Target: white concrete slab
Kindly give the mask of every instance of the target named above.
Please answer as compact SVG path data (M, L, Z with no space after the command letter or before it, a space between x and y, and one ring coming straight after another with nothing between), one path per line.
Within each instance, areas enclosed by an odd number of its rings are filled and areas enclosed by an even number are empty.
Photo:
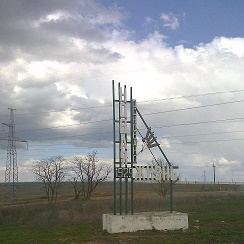
M164 212L147 212L124 215L103 214L103 230L107 230L110 233L133 232L140 230L150 230L154 229L159 230L167 230L188 229L188 214L184 213L163 211Z

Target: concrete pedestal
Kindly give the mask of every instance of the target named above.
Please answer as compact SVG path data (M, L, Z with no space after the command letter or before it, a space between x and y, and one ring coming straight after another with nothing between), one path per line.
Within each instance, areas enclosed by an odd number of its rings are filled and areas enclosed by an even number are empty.
M164 211L165 212L150 212L136 213L133 215L129 214L127 215L123 215L103 214L103 230L107 230L110 233L133 232L140 230L150 230L154 229L159 230L167 230L188 229L188 215L185 213L176 212L172 212L172 213Z

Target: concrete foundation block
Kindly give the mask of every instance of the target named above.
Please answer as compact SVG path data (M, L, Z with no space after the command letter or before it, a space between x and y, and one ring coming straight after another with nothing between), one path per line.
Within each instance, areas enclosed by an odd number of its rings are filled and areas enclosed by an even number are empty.
M106 230L110 233L134 232L141 230L150 230L154 229L159 230L167 230L188 229L188 214L184 213L163 211L164 212L147 212L124 215L103 214L103 230Z

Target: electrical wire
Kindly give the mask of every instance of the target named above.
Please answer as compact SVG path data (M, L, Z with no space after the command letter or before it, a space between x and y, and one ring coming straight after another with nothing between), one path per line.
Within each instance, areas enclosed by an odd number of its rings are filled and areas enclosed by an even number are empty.
M186 108L170 110L158 112L155 112L143 114L143 116L153 115L158 114L168 113L182 111L194 109L196 109L210 107L224 105L237 103L244 102L244 100L238 100L236 101L226 102L213 104L198 106ZM35 129L20 131L16 131L16 133L24 132L41 130L48 129L54 129L68 127L80 125L90 124L97 123L101 122L112 121L112 119L104 119L106 120L101 120L84 122L67 125L58 126L52 127L47 127L43 128ZM234 119L227 119L230 120L236 120ZM170 126L163 126L166 127L172 127ZM207 123L205 122L200 122L203 123ZM188 125L186 124L181 124L184 125ZM238 119L242 119L244 118L240 118ZM190 124L194 124L196 123L192 123ZM200 123L199 121L198 124ZM174 124L173 126L175 126Z
M226 102L211 104L198 106L185 108L177 109L168 110L159 112L155 112L143 114L143 116L153 115L157 114L161 114L175 112L188 110L195 109L204 108L208 107L217 106L231 104L244 102L244 100L238 100L236 101Z
M240 130L238 131L219 132L207 133L191 134L186 135L170 136L163 136L162 139L164 138L166 139L170 138L168 139L173 138L181 138L190 137L201 136L216 135L230 134L237 133L244 133L244 130Z
M165 125L151 126L154 128L165 128L181 126L197 125L202 124L214 123L231 122L237 122L237 120L243 120L244 118L244 117L238 117L240 118L235 118L221 119L217 120L203 121L195 122L185 123L169 125Z
M196 141L179 142L173 142L169 144L191 144L202 143L206 143L219 142L223 142L238 141L244 141L244 138L235 138L231 139L226 139L212 140Z
M182 96L178 96L160 99L156 99L150 100L140 101L136 103L141 104L150 102L167 101L178 99L189 98L193 97L197 97L213 95L218 95L222 94L231 93L244 92L244 89L238 89L240 90L222 91L209 93L195 94ZM69 111L86 110L109 107L112 107L112 103L108 105L95 106L76 108L72 108L60 110L55 110L43 111L24 113L16 113L15 116L22 116L34 114L54 113L59 112L64 112ZM3 116L9 116L9 114L4 114L6 115L0 115Z
M238 120L243 120L244 118L244 117L241 117L237 118L230 118L215 120L206 121L202 121L186 123L177 124L169 125L153 125L150 127L157 128L166 128L182 126L197 125L202 124L215 123L234 122L238 122ZM114 132L110 131L107 131L105 132L100 132L85 134L67 135L66 136L50 137L38 138L38 140L59 139L62 139L75 137L84 136L91 136L101 134L110 134ZM33 141L37 140L34 138L29 138L28 140ZM35 129L38 130L45 129L47 128L42 128L40 129ZM137 127L140 128L144 128L142 125L141 127ZM107 127L105 128L109 128L111 127ZM22 130L21 132L23 132ZM26 132L25 130L24 132Z
M210 93L206 93L190 95L180 96L176 96L171 98L167 98L159 99L149 100L138 102L137 102L138 104L142 103L153 102L164 101L179 99L186 98L197 97L213 95L217 95L229 93L243 92L244 90L244 89L239 89L241 90L224 91L214 92Z

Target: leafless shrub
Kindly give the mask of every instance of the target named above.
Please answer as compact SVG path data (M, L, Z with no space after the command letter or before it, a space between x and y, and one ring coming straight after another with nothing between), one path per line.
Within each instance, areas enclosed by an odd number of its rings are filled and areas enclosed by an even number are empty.
M64 158L60 156L53 156L48 159L40 160L42 161L37 161L36 165L33 168L32 172L36 175L36 179L44 183L45 191L47 196L48 202L49 203L51 203L56 202L60 185L60 183L64 180L66 173L66 168L64 160Z
M160 179L156 180L156 184L152 184L152 187L156 193L157 192L160 196L164 197L169 193L170 187L170 180L165 180L162 176ZM162 170L166 165L164 161L163 158L158 158L160 159L153 159L151 163L151 164L152 167L159 166ZM172 180L173 185L174 184L179 181L179 175L176 180ZM155 183L154 181L153 183Z
M111 166L108 165L104 163L100 163L99 160L96 155L97 153L98 152L94 151L93 152L84 157L74 157L73 162L73 166L72 168L76 176L73 180L70 180L75 192L75 198L77 199L81 196L85 199L90 199L93 192L98 185L102 182L106 180L108 176L111 171Z

